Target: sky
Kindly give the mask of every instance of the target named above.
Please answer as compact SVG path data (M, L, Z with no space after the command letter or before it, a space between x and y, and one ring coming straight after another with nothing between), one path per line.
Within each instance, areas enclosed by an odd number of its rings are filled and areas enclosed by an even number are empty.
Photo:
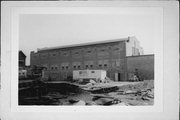
M152 9L148 11L135 14L24 14L20 15L19 24L19 49L23 51L27 57L26 60L26 65L30 65L30 51L37 51L37 48L52 47L68 45L91 42L107 40L122 38L126 38L129 36L135 36L140 42L140 46L142 46L144 50L144 54L154 54L154 42L160 38L158 37L161 33L161 22L162 24L161 14L157 14L157 11L152 11Z

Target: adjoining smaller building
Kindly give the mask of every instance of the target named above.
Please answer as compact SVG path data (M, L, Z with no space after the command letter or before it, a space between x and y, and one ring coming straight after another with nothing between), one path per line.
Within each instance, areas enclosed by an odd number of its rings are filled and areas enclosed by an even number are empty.
M146 80L154 80L154 54L150 54L148 55L132 56L128 56L127 59L127 68L128 76L128 80L133 79L131 78L135 75L140 77L141 79Z
M106 71L104 70L74 70L73 73L73 78L74 80L78 80L83 79L81 80L86 79L91 79L96 81L97 82L105 82L106 76Z

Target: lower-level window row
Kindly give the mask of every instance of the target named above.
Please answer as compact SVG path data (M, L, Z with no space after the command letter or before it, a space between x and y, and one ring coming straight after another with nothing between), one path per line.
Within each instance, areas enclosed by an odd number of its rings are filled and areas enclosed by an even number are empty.
M51 70L56 70L60 69L65 70L70 69L70 66L61 66L60 68L56 67L51 67L50 71ZM85 65L84 69L85 68L86 69L95 68L95 66L93 65ZM105 68L109 66L106 64L100 64L96 67L103 68L104 67ZM82 66L78 65L79 66L72 66L73 69L82 69Z
M77 64L72 64L72 66L68 63L64 63L60 65L62 66L55 65L51 65L49 69L50 70L61 70L76 69L74 70L83 69L90 69L97 68L95 69L101 68L99 69L106 68L107 68L111 66L112 67L120 67L121 64L120 61L121 60L116 59L112 60L110 64L108 63L110 62L104 61L106 62L99 61L97 65L94 65L94 63L85 63L83 67L80 62L75 63ZM48 67L46 65L46 67L48 71Z

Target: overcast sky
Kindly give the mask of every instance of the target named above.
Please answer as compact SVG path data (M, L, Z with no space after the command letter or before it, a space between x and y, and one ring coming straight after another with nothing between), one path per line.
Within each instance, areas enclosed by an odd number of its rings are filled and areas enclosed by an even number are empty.
M97 41L109 40L112 39L125 38L129 36L136 36L144 50L144 54L154 54L154 41L158 40L157 36L161 34L161 29L160 29L162 21L161 17L161 13L157 14L157 11L154 11L150 10L140 14L139 13L135 14L118 14L120 15L112 14L54 14L28 14L20 15L19 28L19 49L25 53L27 57L26 64L29 65L30 63L30 51L35 51L39 48L60 46L67 45L82 43Z

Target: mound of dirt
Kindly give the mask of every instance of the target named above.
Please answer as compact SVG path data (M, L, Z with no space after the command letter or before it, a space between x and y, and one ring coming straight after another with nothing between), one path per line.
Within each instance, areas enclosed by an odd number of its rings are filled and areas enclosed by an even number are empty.
M154 80L145 80L147 81L140 82L137 84L132 84L124 85L119 87L119 91L136 90L134 91L143 90L150 89L154 89Z

